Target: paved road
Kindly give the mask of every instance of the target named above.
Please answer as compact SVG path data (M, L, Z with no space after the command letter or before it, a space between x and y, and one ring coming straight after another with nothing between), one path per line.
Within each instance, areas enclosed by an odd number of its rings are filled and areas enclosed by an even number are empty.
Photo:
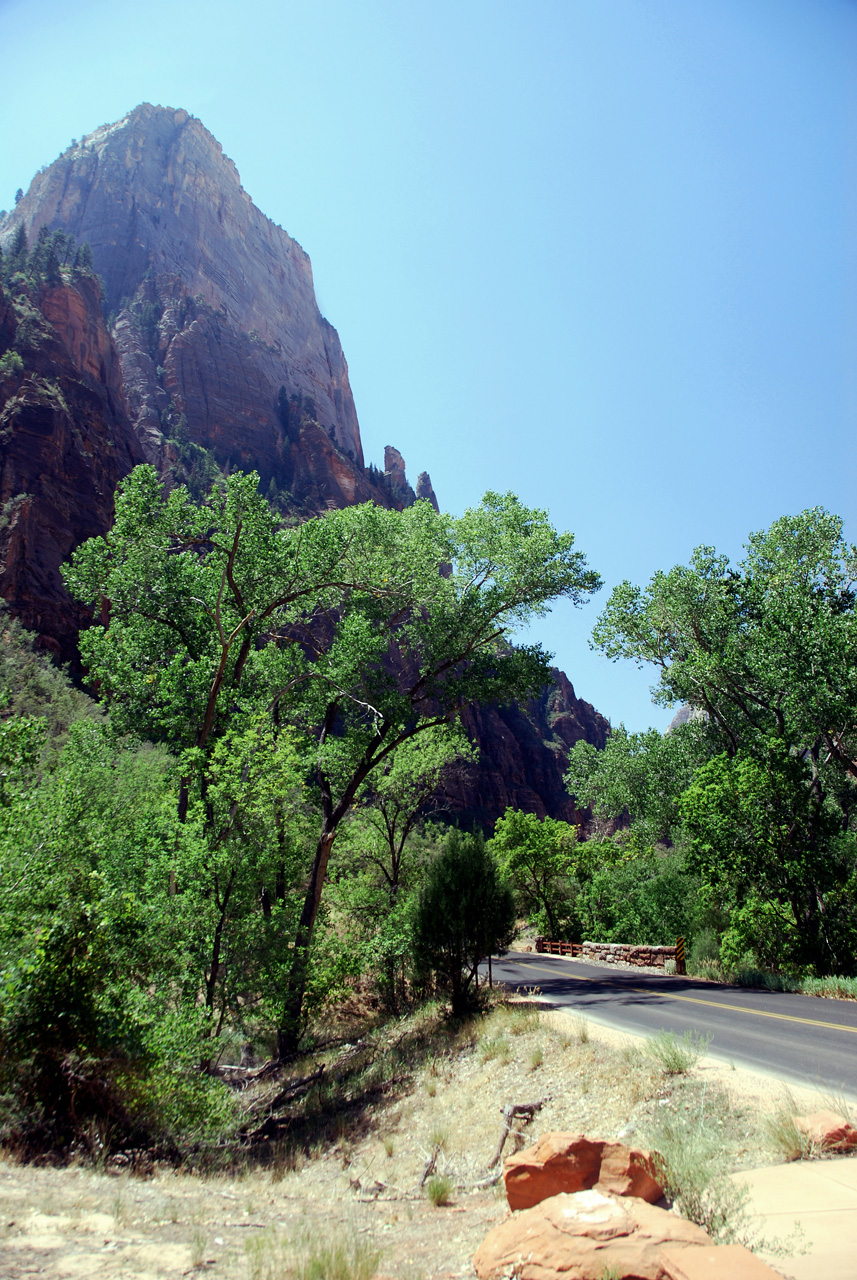
M709 1053L794 1082L857 1098L857 1002L735 988L686 978L662 977L603 967L557 957L511 952L493 963L493 978L513 988L536 987L557 1006L569 1007L617 1029L644 1035L667 1029L680 1035L689 1030L711 1035Z

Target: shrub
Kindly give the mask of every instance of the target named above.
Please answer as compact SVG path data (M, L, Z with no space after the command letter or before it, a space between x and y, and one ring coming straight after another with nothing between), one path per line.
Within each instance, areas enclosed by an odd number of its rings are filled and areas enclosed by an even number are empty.
M426 1184L426 1190L428 1198L435 1207L440 1207L449 1203L453 1188L452 1180L449 1176L445 1175L433 1175Z
M662 1031L655 1036L647 1040L643 1050L646 1056L667 1075L685 1075L692 1069L707 1050L711 1036L687 1031L680 1039L672 1032Z

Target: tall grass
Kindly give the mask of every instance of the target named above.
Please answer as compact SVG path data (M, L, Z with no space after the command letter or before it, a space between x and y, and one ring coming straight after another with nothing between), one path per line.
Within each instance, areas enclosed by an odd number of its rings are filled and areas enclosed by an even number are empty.
M679 1038L673 1032L661 1031L655 1036L648 1039L644 1045L642 1052L651 1061L666 1075L683 1075L688 1073L705 1053L712 1037L689 1031Z
M380 1251L370 1243L352 1234L322 1240L307 1230L293 1238L284 1237L273 1231L268 1231L247 1242L246 1251L249 1280L322 1280L372 1280L376 1273L380 1259Z
M830 998L857 1000L857 977L834 976L820 977L801 977L760 969L747 964L728 969L716 958L706 956L688 964L689 975L739 986L763 989L778 992L795 993Z

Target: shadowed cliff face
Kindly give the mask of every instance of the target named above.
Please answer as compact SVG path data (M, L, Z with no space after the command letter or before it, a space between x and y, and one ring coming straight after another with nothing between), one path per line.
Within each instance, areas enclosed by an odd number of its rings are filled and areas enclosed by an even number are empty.
M568 766L568 749L582 739L602 748L609 732L609 723L590 704L577 697L570 681L562 671L552 668L554 683L538 698L504 707L476 706L467 709L462 719L465 729L480 748L479 768L459 778L453 775L445 785L442 807L457 815L491 829L496 819L510 807L579 824L588 820L589 812L578 807L563 785L563 775Z
M123 409L118 361L102 318L98 284L92 280L53 286L13 297L0 293L0 351L17 346L24 368L0 379L0 593L26 627L38 633L43 644L64 661L77 661L77 631L87 621L85 611L68 599L58 569L82 541L105 532L112 520L115 488L121 478L144 458Z
M121 366L128 412L148 460L165 469L170 460L163 437L185 432L188 440L211 451L219 465L259 470L266 488L270 480L310 511L380 496L365 477L357 417L338 335L317 310L309 258L298 244L258 210L241 186L237 170L202 124L185 112L143 104L120 121L89 134L36 177L23 200L0 226L1 235L23 222L32 244L40 227L63 230L91 244L95 269L102 277ZM282 386L286 401L300 402L307 425L317 424L306 442L306 466L300 466L301 441L287 438L276 402Z

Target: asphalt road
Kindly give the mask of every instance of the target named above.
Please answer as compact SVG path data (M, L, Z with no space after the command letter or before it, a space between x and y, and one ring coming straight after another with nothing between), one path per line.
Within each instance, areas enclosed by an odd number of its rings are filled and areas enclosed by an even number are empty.
M511 952L493 962L493 979L513 989L535 987L555 1005L571 1009L614 1028L647 1036L664 1029L680 1035L688 1031L711 1035L709 1054L797 1083L857 1099L857 1002L823 999L815 997L737 988L679 977L662 977L603 967L557 957Z

